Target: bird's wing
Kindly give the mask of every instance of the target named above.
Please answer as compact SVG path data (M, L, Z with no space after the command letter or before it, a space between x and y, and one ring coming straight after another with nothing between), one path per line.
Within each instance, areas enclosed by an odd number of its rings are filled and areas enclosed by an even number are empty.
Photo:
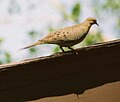
M58 43L62 41L64 42L68 41L72 41L78 39L79 39L79 36L80 38L83 34L83 30L79 28L81 27L80 26L73 26L65 28L55 31L56 32L53 32L49 33L46 37L42 39L44 41L42 42L51 43Z

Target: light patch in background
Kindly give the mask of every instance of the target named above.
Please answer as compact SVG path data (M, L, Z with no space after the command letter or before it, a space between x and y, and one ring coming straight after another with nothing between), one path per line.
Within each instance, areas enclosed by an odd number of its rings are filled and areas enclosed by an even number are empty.
M47 27L48 25L56 27L57 30L57 26L56 25L60 24L62 19L57 9L57 7L63 7L59 4L61 3L65 4L65 6L69 13L70 8L75 2L79 2L79 0L44 0L46 1L40 0L16 0L16 1L19 5L21 9L20 9L19 13L14 13L12 14L8 13L9 2L11 2L11 0L1 0L0 3L0 37L4 38L5 39L5 43L2 45L2 49L10 52L13 58L13 60L21 60L25 58L28 58L28 55L27 50L23 51L19 51L19 49L32 43L33 43L39 39L43 38L44 36L48 34ZM82 22L86 18L90 16L95 16L92 11L92 8L90 4L91 0L86 0L88 1L82 0L81 0L83 9L81 18ZM107 39L105 40L109 40L114 38L115 37L111 34L109 33L112 31L108 28L111 28L113 24L110 21L109 23L102 20L98 20L100 26L99 29L102 29ZM40 45L40 52L36 57L40 56L44 56L49 55L53 53L53 51L52 49L56 46L54 45ZM40 34L40 36L32 42L27 38L27 34L26 33L31 30L37 30ZM70 26L69 21L67 25L68 26ZM42 31L42 35L41 37L41 33ZM98 27L95 28L98 29Z

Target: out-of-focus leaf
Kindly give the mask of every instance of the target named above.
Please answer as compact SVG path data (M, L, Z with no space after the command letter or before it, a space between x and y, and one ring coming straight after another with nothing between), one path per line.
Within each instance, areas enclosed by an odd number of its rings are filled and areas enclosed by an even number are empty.
M3 63L0 59L0 64L4 64Z
M10 53L6 52L5 51L6 63L12 62L11 61L11 57Z
M30 48L29 51L31 54L37 53L37 49L35 48Z
M49 27L48 30L49 32L53 32L55 30L53 28Z
M33 30L32 30L28 32L28 38L31 38L29 39L35 41L33 40L37 38L39 33L37 31ZM38 49L36 48L30 48L28 51L28 52L30 56L34 56L36 53L37 55ZM33 42L32 41L32 43L33 43Z
M103 8L108 9L117 10L115 9L120 9L120 1L118 0L107 0L105 4L104 3Z
M0 38L0 44L4 41L3 38Z
M0 64L8 63L12 61L12 59L11 54L7 51L0 49ZM2 38L0 38L0 43L1 45L4 41L4 39ZM0 45L0 47L1 47L1 46Z
M60 50L59 46L56 46L53 50L53 52L59 52Z
M86 46L90 45L101 42L104 40L100 32L99 32L95 34L91 34L87 35L87 36L84 41L83 40L82 46Z
M29 31L28 34L29 36L33 38L37 36L36 35L39 33L37 31L31 30L33 31Z
M81 8L80 3L76 3L73 8L72 10L72 14L71 15L73 20L77 22L79 21L79 19Z

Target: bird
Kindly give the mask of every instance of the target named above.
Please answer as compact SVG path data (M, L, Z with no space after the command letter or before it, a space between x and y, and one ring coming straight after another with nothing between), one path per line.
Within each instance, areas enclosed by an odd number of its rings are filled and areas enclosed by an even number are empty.
M45 44L55 44L59 45L60 49L61 49L63 53L64 52L66 51L62 48L64 47L67 47L68 49L75 50L71 47L83 41L87 35L91 27L91 26L95 24L99 26L97 22L96 18L92 17L88 17L85 21L79 24L67 27L60 29L57 30L49 33L42 39L41 39L34 43L28 46L21 49L21 50L30 48L38 45Z

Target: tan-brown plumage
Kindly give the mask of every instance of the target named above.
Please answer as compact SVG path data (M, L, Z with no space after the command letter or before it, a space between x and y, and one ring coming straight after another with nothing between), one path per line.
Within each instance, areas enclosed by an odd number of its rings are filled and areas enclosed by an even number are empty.
M86 19L83 23L76 25L68 27L61 29L58 30L50 33L45 37L37 42L31 45L24 48L22 49L26 49L37 45L44 44L55 44L59 45L63 52L64 52L63 48L61 47L67 47L71 49L73 49L70 47L81 42L85 38L88 33L90 29L93 24L97 24L98 26L97 21L95 18L91 17L90 17Z

